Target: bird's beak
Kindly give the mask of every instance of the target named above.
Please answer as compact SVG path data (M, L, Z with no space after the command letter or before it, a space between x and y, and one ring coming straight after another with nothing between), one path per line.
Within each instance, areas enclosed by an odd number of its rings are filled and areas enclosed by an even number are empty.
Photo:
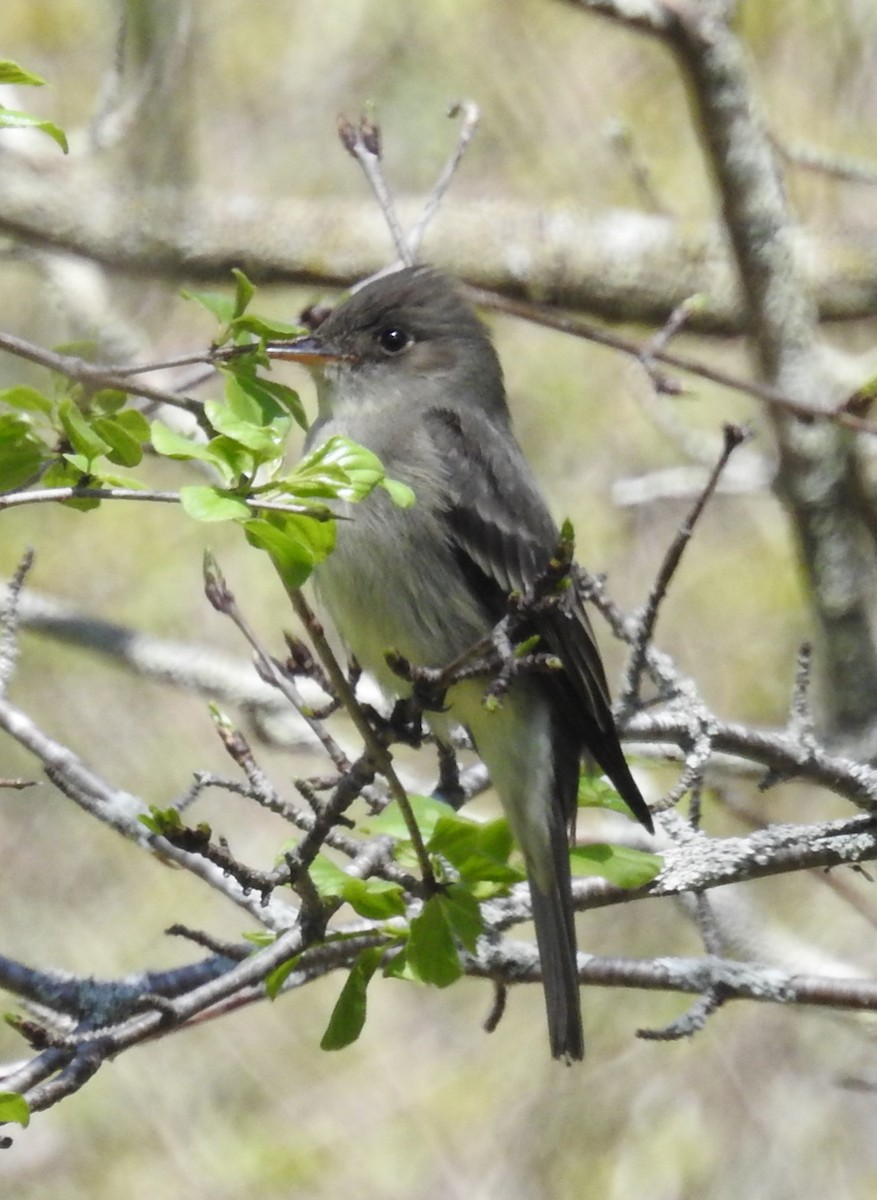
M316 335L309 335L287 342L266 342L265 350L270 358L297 362L307 366L317 366L332 362L352 361L354 357L325 342Z

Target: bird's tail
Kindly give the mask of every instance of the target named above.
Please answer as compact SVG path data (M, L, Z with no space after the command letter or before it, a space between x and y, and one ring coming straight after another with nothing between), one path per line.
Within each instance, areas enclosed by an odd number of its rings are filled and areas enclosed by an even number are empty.
M549 1031L550 1046L553 1057L567 1061L581 1060L584 1055L584 1038L581 1015L577 961L577 946L572 903L568 843L565 829L559 820L552 822L552 856L555 876L553 886L545 887L539 878L541 873L528 862L532 908L541 965Z

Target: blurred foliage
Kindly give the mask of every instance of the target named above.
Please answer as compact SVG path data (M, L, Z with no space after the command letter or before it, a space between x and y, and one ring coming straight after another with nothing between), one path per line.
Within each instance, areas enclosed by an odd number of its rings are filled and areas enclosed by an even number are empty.
M488 1038L479 1027L493 1001L487 985L468 981L441 993L375 978L364 1037L337 1055L317 1048L341 986L338 978L126 1055L59 1110L41 1115L0 1159L0 1189L20 1200L325 1197L399 1198L577 1196L775 1200L871 1196L877 1182L872 1097L839 1086L871 1061L870 1021L739 1005L718 1014L690 1044L636 1042L633 1031L670 1020L686 1006L678 996L584 993L589 1059L569 1072L548 1061L539 989L515 989L500 1028ZM216 195L346 195L366 188L334 138L336 115L373 105L383 127L388 175L399 193L427 189L454 136L443 110L463 96L481 104L483 123L454 185L457 198L511 195L537 206L572 200L594 214L612 206L659 207L686 223L717 215L674 61L657 46L550 0L324 0L308 3L196 0L193 31L163 104L120 144L95 152L106 168L167 185L169 177ZM683 398L656 397L640 370L606 351L493 317L519 434L558 512L573 517L582 555L626 606L640 603L689 501L671 499L619 510L610 501L613 481L686 461L679 442L656 417L669 411L687 433L715 436L723 420L751 419L761 454L771 453L757 405L697 382ZM186 960L191 951L161 934L176 919L236 938L244 922L186 877L118 842L45 785L3 795L0 828L2 951L42 965L107 975ZM26 546L37 549L33 585L131 627L245 652L200 593L201 552L209 541L248 616L277 650L290 615L270 567L224 527L203 527L161 506L105 506L90 514L36 507L2 513L0 572L8 577ZM782 722L807 617L782 511L768 492L717 497L688 552L658 625L658 640L699 682L709 703L739 719ZM14 699L111 779L163 807L184 792L196 768L230 774L203 701L130 678L80 651L25 635ZM877 115L877 10L870 0L747 0L739 16L771 130L784 142L806 139L836 152L871 154ZM131 357L168 356L207 344L211 324L165 284L63 276L58 265L23 249L0 263L0 326L46 345L97 334ZM137 86L110 80L121 8L142 16L144 0L5 0L0 18L0 54L37 72L50 86L0 101L62 125L80 155L113 87ZM767 881L756 889L762 912L793 925L806 911L806 934L835 953L874 961L872 921L853 915L820 881ZM700 953L697 936L680 911L650 903L581 919L582 948L621 954ZM874 228L875 192L790 166L787 187L802 221ZM286 827L228 796L212 795L197 808L240 857L270 866ZM761 796L743 779L728 794L761 815L815 818L830 809L825 800L789 786ZM318 760L259 750L275 780L318 769ZM683 336L679 348L742 370L739 344L707 345ZM278 320L292 320L313 294L259 293ZM4 357L0 385L46 383L41 372ZM0 774L30 776L34 765L4 741ZM188 479L175 463L144 463L154 487ZM739 832L740 823L706 798L707 823L716 832ZM838 346L870 344L872 326L829 332ZM0 1032L0 1055L11 1060L21 1049L10 1031ZM285 378L313 404L308 382L291 368ZM163 3L163 20L187 15L187 6ZM847 883L865 903L868 881ZM603 639L613 669L622 654ZM165 154L139 153L157 140Z

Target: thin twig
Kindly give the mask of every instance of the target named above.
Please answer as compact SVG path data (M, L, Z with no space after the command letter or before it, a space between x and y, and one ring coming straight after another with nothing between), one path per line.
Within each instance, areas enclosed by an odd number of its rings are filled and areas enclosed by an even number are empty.
M34 561L34 550L28 549L23 556L6 591L0 615L0 696L5 695L12 678L17 659L18 608L22 589Z
M463 157L477 129L480 119L480 110L477 104L469 99L451 105L447 114L451 119L462 115L462 122L455 147L432 189L417 220L407 234L407 244L410 261L416 261L424 236L457 172Z
M863 184L872 186L877 185L877 166L874 162L832 151L827 151L800 141L787 142L774 135L772 141L775 151L788 162L805 169L824 174L843 181Z
M322 722L314 718L310 707L303 700L291 677L282 669L263 646L241 611L213 555L206 550L203 566L205 593L209 601L216 610L229 618L238 629L252 648L256 657L261 678L275 687L287 698L321 743L338 771L344 774L351 770L351 762L340 746L328 732Z
M87 500L110 500L167 503L182 503L179 492L113 487L70 486L0 494L0 510L33 504ZM263 499L259 496L241 496L236 497L256 511L260 510L282 512L308 516L319 521L335 520L335 513L305 505Z
M660 606L697 522L714 491L721 475L733 451L746 440L747 434L741 427L728 424L724 428L724 447L706 485L678 531L665 556L639 621L639 629L632 650L630 665L626 673L625 694L631 696L638 695L648 645L651 641Z
M112 389L121 391L184 410L196 418L200 423L203 419L203 406L200 401L175 392L157 388L126 377L124 371L93 365L80 358L47 350L8 333L0 332L0 349L16 356L38 364L65 377L95 389Z
M413 259L381 164L381 138L379 126L366 116L361 117L358 126L342 115L338 122L338 134L343 146L360 166L371 188L391 235L396 252L400 260L407 266L413 265Z
M333 689L342 701L368 751L373 757L378 770L386 779L393 798L398 804L410 836L420 867L424 883L428 889L435 886L434 873L405 789L392 765L392 755L376 734L368 720L329 644L322 627L299 589L287 586L286 590L293 608L313 642L314 648L331 682Z
M805 421L830 421L857 432L877 436L877 425L840 408L816 408L793 398L781 389L755 380L745 379L701 361L669 351L661 350L651 356L658 361L726 388L750 395ZM524 301L514 300L484 289L469 286L464 290L470 300L481 307L508 315L616 350L642 364L647 350L636 341L577 318L556 312L550 308Z

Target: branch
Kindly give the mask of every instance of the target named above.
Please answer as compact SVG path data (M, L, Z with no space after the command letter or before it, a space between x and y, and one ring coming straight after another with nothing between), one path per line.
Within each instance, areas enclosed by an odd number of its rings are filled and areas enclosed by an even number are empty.
M47 350L8 333L0 332L0 349L95 389L114 389L158 403L180 408L201 420L203 407L200 401L175 392L157 388L142 381L131 378L130 372L117 373L110 367L93 365L80 358Z
M830 375L817 342L818 308L796 250L796 237L771 141L756 110L744 49L730 27L726 0L706 0L699 4L579 0L578 7L607 16L660 38L674 52L689 83L693 110L716 182L724 220L738 266L750 334L768 383L808 409L832 409L840 398L841 383ZM780 460L776 486L792 517L824 646L828 727L835 732L865 730L877 724L877 654L871 632L870 612L874 545L867 559L861 545L870 534L858 511L849 481L855 468L850 449L837 428L804 424L788 412L774 412Z
M336 196L313 201L291 196L275 203L243 195L217 198L217 192L187 192L187 219L181 222L178 206L156 189L129 193L70 162L35 172L6 158L0 179L0 231L29 245L74 253L115 271L148 279L226 285L235 266L259 285L292 285L323 289L349 286L385 267L385 221L373 207ZM697 333L739 334L745 322L737 280L722 230L711 224L697 229L660 215L617 210L593 218L574 205L542 206L499 197L456 203L446 197L440 215L441 250L435 264L474 285L500 292L510 300L534 298L570 311L586 312L606 319L660 326L691 295L706 295L710 302L688 317L687 328ZM859 319L872 316L877 260L872 240L865 234L798 231L792 240L795 259L824 320ZM404 227L416 227L423 208L419 198L397 197L398 216Z

